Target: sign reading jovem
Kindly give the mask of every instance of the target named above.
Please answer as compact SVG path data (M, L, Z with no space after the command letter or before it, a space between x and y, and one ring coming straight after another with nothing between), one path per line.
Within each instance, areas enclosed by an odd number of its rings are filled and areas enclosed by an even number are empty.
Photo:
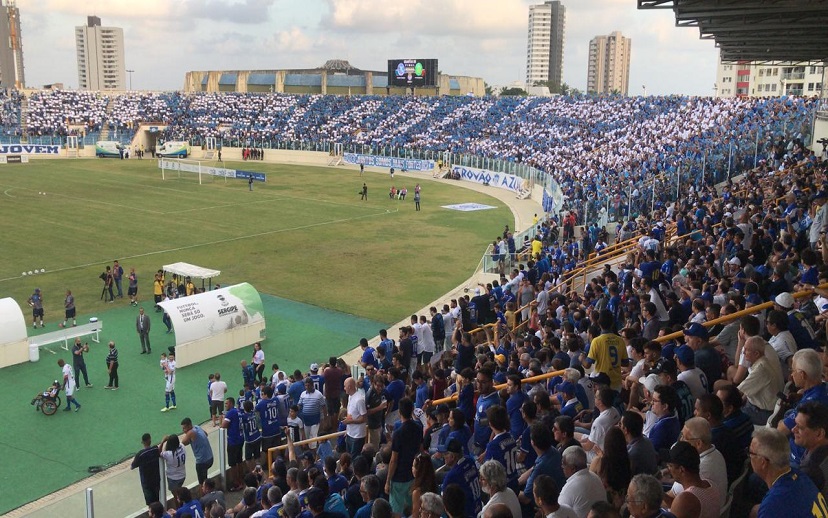
M456 165L452 167L452 172L463 180L471 181L482 184L509 190L515 192L519 192L523 184L523 179L517 176L509 174L495 172L487 170Z
M6 155L9 154L17 155L28 154L42 154L57 155L60 151L60 145L37 145L15 144L8 144L6 145L0 145L0 154Z
M433 170L435 166L433 161L429 160L411 159L370 155L351 153L343 153L343 162L351 164L363 164L370 167L393 167L398 170L423 171Z

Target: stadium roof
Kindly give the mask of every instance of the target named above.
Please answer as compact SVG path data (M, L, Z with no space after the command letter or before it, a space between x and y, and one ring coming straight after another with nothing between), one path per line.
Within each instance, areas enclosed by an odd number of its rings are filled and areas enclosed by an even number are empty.
M820 64L828 60L828 3L822 0L637 0L639 9L673 9L678 27L699 27L700 39L712 39L720 49L722 61L801 62Z

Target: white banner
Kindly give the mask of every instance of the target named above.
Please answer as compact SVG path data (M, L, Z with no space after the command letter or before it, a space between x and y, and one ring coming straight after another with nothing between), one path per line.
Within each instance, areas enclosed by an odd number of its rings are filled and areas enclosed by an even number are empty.
M177 345L213 336L254 323L264 321L264 312L261 299L257 291L248 282L186 297L163 301L159 304L170 317L172 321Z
M404 169L410 171L426 171L433 170L435 166L434 161L430 160L413 159L372 155L349 153L344 153L343 158L343 162L351 164L362 164L366 166L381 167L389 168L393 167L399 170Z
M452 172L459 175L462 180L472 181L481 184L485 184L515 192L519 192L524 181L521 177L509 174L493 172L488 170L455 165L452 168Z
M58 155L60 151L60 145L37 145L15 144L9 144L7 145L0 145L0 154L6 155L7 154L17 155L34 154L45 154Z

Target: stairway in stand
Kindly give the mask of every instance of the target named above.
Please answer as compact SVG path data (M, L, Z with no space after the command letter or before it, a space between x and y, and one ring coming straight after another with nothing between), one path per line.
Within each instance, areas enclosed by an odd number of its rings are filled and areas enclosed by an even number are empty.
M21 99L20 118L20 124L21 130L20 143L28 143L27 134L27 125L28 103L27 98L23 95Z

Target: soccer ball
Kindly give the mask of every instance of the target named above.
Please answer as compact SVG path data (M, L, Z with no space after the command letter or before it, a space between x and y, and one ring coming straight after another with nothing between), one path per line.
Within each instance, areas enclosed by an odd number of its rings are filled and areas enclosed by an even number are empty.
M27 274L28 273L24 271L23 273L22 271L22 276L26 276Z
M45 269L41 269L40 271L41 273L45 273L46 270Z
M30 271L29 270L28 275L33 275L33 273L34 272Z

